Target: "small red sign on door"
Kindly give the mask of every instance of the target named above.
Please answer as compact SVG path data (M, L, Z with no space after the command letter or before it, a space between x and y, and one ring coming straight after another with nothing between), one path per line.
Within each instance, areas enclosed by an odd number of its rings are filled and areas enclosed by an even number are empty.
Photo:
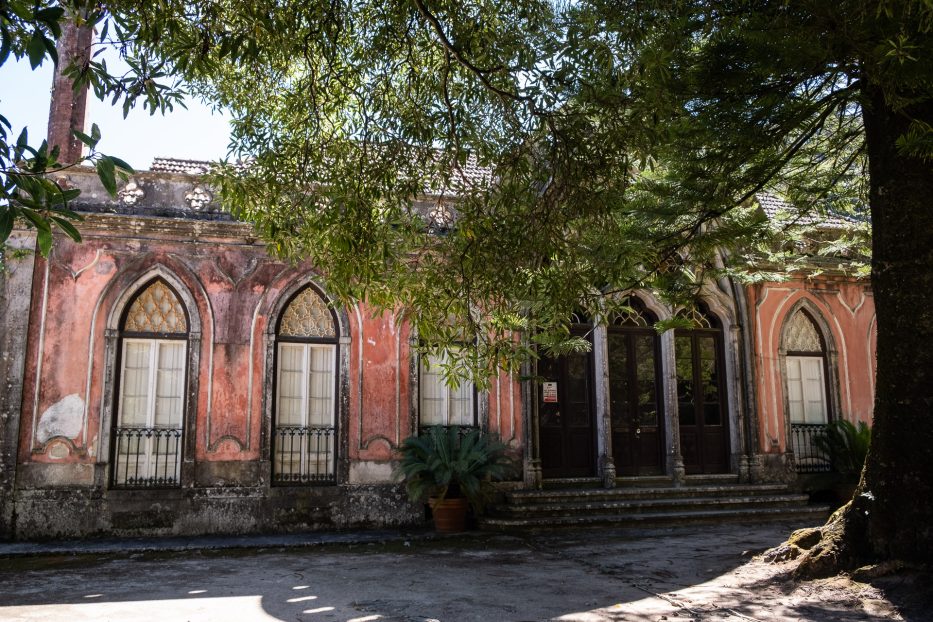
M543 382L543 403L558 403L557 382Z

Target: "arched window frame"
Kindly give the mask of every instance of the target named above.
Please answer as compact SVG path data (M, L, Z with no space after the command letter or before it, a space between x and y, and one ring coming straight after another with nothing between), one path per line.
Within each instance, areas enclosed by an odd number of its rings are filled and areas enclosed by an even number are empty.
M821 363L823 399L825 412L825 421L817 423L828 423L834 420L835 416L831 394L829 357L826 339L820 326L814 317L812 312L804 306L800 306L787 316L781 339L780 358L782 362L783 380L785 399L785 410L789 421L791 416L789 394L789 371L788 358L820 359ZM798 315L802 315L812 326L816 333L819 341L820 350L791 350L786 348L789 330Z
M327 296L313 283L306 283L287 296L275 318L273 336L273 380L270 448L272 484L277 486L302 485L329 485L337 483L337 469L342 445L339 441L341 404L341 379L344 372L341 347L341 323ZM333 335L325 336L282 335L282 323L294 303L307 292L311 292L326 306L333 329ZM304 376L302 418L302 425L284 424L280 423L284 367L283 350L291 345L302 346L302 372ZM312 424L308 421L309 414L312 351L325 349L329 352L330 372L333 376L331 387L331 426Z
M795 467L798 472L821 472L830 470L831 466L824 456L820 455L813 443L813 436L820 433L830 423L840 417L836 372L836 352L829 328L820 312L810 300L803 298L794 305L785 316L781 329L778 354L783 400L784 421L786 430L786 445L788 452L793 454ZM790 388L791 383L789 361L795 359L821 358L822 385L825 415L825 421L809 422L792 420ZM816 331L820 344L820 352L793 350L787 350L787 340L790 329L797 315L802 313Z
M167 279L158 273L144 281L127 299L119 316L116 335L117 339L114 384L114 402L111 420L109 454L111 467L109 481L112 488L168 488L182 486L183 466L189 437L190 383L192 351L199 343L199 339L192 339L192 318L185 302L186 297ZM170 332L126 330L129 315L142 296L158 285L164 286L174 298L184 317L185 332ZM180 400L180 411L176 425L160 425L156 422L158 393L159 361L162 348L178 342L184 343L179 366L171 370L182 372L174 398ZM129 346L147 344L146 389L146 426L124 425L124 411Z

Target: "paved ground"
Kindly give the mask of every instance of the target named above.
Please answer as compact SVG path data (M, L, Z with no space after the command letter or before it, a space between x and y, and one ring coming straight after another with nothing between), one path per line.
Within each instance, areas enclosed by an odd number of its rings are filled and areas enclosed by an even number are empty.
M651 622L791 620L835 621L930 620L930 608L917 607L917 593L929 591L929 583L905 576L880 588L841 579L795 585L786 579L787 568L752 560L755 554L784 540L791 526L729 526L650 531L590 530L519 536L483 534L444 539L394 533L302 537L201 540L211 547L199 551L198 540L130 541L130 550L121 553L121 541L34 546L0 544L0 578L0 620L161 620L222 620L226 622L273 620L324 622L441 622L562 620L579 622L628 621Z

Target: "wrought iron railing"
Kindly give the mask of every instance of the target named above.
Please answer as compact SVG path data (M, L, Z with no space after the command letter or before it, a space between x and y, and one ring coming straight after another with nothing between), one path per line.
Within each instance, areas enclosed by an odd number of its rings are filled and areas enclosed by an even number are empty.
M432 428L452 429L456 429L458 438L462 438L471 431L476 430L480 430L480 427L476 425L421 425L418 429L418 435L423 436L429 434Z
M796 471L802 473L818 473L831 471L832 467L829 457L822 452L814 441L816 437L825 434L828 426L824 424L811 424L791 423L792 447L794 454Z
M115 431L115 443L112 482L115 487L138 488L157 488L176 487L180 485L180 463L182 443L182 428L117 427Z
M336 459L335 444L335 428L331 426L283 426L275 427L273 443L273 482L279 484L334 483L336 479L335 470Z

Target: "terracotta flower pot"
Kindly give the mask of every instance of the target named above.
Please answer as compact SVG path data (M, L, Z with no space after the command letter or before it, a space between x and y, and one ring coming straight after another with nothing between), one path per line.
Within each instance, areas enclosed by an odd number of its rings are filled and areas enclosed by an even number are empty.
M469 504L465 498L445 498L441 500L431 498L429 504L432 510L434 521L436 531L442 533L452 533L461 532L466 530L466 516Z

